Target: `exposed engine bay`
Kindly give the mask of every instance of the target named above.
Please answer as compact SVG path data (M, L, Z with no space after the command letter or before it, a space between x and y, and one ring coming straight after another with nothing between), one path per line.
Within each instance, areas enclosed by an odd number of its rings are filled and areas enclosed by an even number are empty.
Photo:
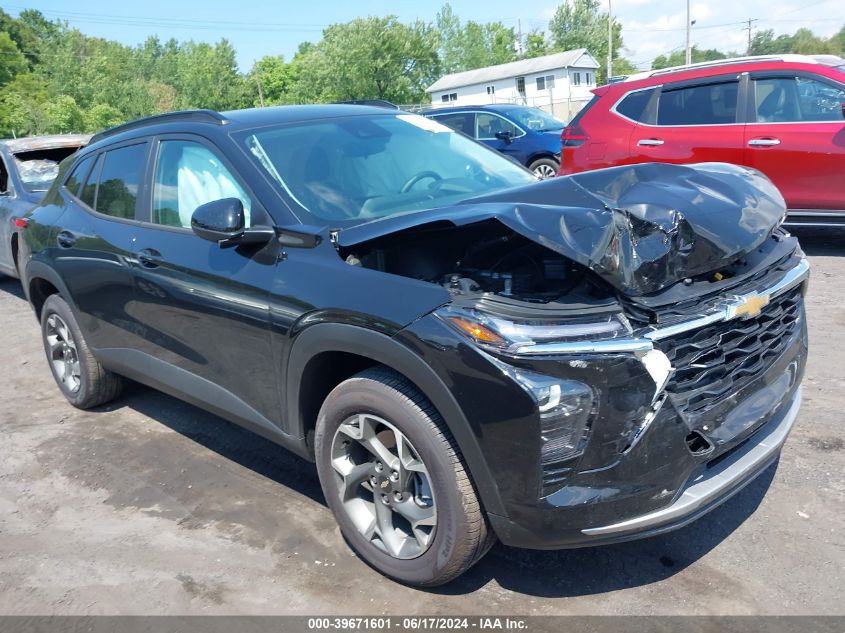
M387 236L342 252L347 263L438 284L446 288L455 299L475 299L494 296L502 301L527 302L533 304L550 304L566 297L567 303L574 302L580 305L606 302L615 295L609 286L583 266L492 220L466 226L432 225L405 232L400 239L395 236Z

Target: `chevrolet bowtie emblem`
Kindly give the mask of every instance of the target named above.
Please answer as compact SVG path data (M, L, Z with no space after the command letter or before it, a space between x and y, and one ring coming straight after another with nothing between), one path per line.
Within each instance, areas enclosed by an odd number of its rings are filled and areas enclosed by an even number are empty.
M764 307L769 303L770 299L768 295L755 294L744 298L744 302L736 307L735 314L736 318L742 318L746 319L755 317L759 315Z

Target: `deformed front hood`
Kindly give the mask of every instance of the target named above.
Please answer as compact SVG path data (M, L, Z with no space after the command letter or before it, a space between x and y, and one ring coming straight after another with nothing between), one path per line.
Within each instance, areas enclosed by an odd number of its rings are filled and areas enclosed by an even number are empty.
M720 163L677 165L650 163L605 169L552 179L467 200L453 206L397 215L342 230L336 240L341 247L350 247L385 235L432 224L450 223L459 226L494 219L518 233L591 269L623 294L636 295L654 293L685 278L715 271L762 244L779 224L785 213L785 201L771 182L756 170Z

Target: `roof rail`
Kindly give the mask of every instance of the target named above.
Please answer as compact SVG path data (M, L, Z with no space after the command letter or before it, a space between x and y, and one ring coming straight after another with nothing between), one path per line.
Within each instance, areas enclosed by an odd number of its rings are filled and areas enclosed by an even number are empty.
M89 144L93 144L116 134L158 123L165 123L175 121L200 122L221 125L229 123L228 119L219 112L208 109L197 109L172 112L148 116L141 118L107 129L92 136Z
M720 66L729 66L735 64L749 64L762 61L777 62L802 62L810 64L818 64L819 60L809 55L800 55L793 53L786 53L782 55L751 55L744 57L732 57L725 59L718 59L707 62L700 62L656 70L648 70L628 76L624 81L634 81L648 77L657 77L684 70L697 70L701 68L716 68Z

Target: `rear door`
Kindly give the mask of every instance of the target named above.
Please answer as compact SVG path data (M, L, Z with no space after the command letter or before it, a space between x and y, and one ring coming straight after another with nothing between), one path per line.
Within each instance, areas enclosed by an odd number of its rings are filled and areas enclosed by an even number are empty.
M138 324L133 308L134 291L131 267L135 256L136 212L146 194L143 177L150 143L134 140L110 148L79 163L62 186L67 209L59 219L54 252L54 266L66 284L77 311L77 316L90 346L96 349L130 347L137 336Z
M845 102L845 86L831 79L798 71L752 72L752 95L749 122L745 130L745 163L765 173L779 188L791 210L833 210L845 212L845 120L842 109Z
M658 162L675 163L722 162L741 164L744 158L743 145L743 120L738 107L741 81L737 74L662 85L646 120L639 123L630 138L631 162Z

